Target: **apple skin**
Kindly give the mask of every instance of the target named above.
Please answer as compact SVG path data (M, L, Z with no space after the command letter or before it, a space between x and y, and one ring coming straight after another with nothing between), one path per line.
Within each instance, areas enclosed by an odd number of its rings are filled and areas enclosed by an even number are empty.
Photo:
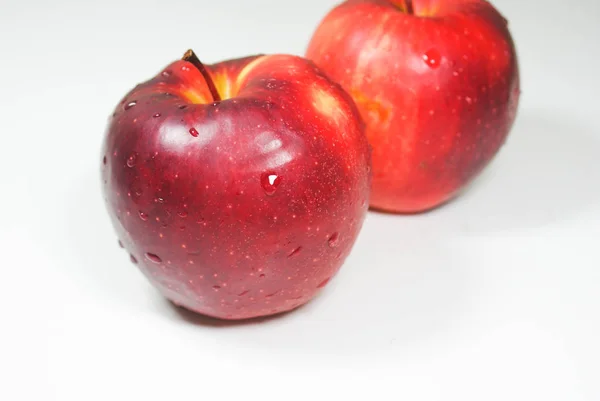
M373 150L373 175L371 207L382 211L402 213L415 213L430 210L456 197L491 161L505 142L514 122L520 97L518 60L507 22L489 2L475 0L413 0L411 15L403 1L369 0L351 0L338 5L322 20L308 46L306 55L353 96L366 124L366 133Z
M371 155L360 114L349 95L329 79L312 63L300 57L284 55L267 55L227 61L206 67L223 99L214 103L203 75L192 63L184 60L173 62L154 78L137 86L118 104L105 136L102 161L103 190L109 213L123 247L130 252L132 260L159 291L173 303L201 314L223 319L245 319L288 311L308 302L336 273L350 252L362 226L368 208L371 179Z

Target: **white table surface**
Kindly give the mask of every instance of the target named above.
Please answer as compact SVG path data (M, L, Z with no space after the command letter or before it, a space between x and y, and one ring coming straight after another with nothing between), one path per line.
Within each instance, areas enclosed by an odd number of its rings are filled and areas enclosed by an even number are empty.
M600 4L595 0L552 1L495 0L495 4L509 20L521 61L523 95L518 119L506 146L484 175L458 201L422 216L400 217L370 213L353 252L338 276L316 300L293 313L258 324L220 325L177 312L151 287L119 248L102 203L99 181L99 148L108 115L121 96L135 84L148 78L191 46L206 63L257 53L302 53L314 28L335 2L322 0L200 0L0 1L0 212L0 400L342 400L356 395L360 400L461 401L600 401Z

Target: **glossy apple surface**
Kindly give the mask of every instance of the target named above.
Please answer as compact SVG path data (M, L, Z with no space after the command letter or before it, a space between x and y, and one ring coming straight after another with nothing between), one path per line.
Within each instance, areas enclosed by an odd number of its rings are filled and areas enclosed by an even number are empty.
M319 25L305 54L352 95L367 125L367 136L373 148L373 185L371 197L371 208L387 211L408 213L425 211L440 205L453 198L487 166L506 140L515 119L520 94L518 63L514 44L505 19L489 2L477 0L417 0L411 1L365 0L349 0L334 8Z
M269 55L232 60L206 67L208 81L194 63L184 60L173 62L156 76L129 92L116 109L105 136L102 167L103 188L109 212L121 243L131 255L131 259L162 294L176 304L205 315L226 319L243 319L289 311L309 301L336 273L351 250L363 223L369 200L370 176L370 152L359 113L350 97L311 63L299 57L283 55ZM222 100L216 101L207 84L212 81Z

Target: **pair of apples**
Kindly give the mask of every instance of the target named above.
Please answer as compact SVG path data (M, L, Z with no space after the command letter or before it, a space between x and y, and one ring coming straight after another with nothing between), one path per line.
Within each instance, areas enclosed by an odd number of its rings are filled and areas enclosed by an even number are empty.
M309 45L306 58L288 55L260 55L204 66L191 51L150 80L132 89L117 107L103 143L103 188L109 212L121 242L145 276L173 303L202 314L224 319L244 319L289 311L309 301L336 274L353 247L369 207L387 212L412 213L429 210L456 196L491 160L504 142L514 121L519 97L519 75L515 48L505 20L491 4L482 0L349 0L333 9L320 24Z

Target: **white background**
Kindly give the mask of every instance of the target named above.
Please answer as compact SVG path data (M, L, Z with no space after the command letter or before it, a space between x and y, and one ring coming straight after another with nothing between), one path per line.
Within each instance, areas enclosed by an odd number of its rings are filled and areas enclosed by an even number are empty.
M600 4L596 1L543 1L495 0L497 7L509 19L521 62L523 96L518 119L507 145L486 173L457 201L423 216L399 217L370 213L352 255L331 285L311 304L283 317L253 324L223 325L177 312L153 290L118 247L99 192L100 145L109 113L124 93L137 83L149 78L191 46L206 63L252 54L280 52L302 54L315 26L335 2L328 0L200 0L0 1L0 400L8 400L322 400L340 400L356 395L360 400L555 401L600 401L600 99Z

